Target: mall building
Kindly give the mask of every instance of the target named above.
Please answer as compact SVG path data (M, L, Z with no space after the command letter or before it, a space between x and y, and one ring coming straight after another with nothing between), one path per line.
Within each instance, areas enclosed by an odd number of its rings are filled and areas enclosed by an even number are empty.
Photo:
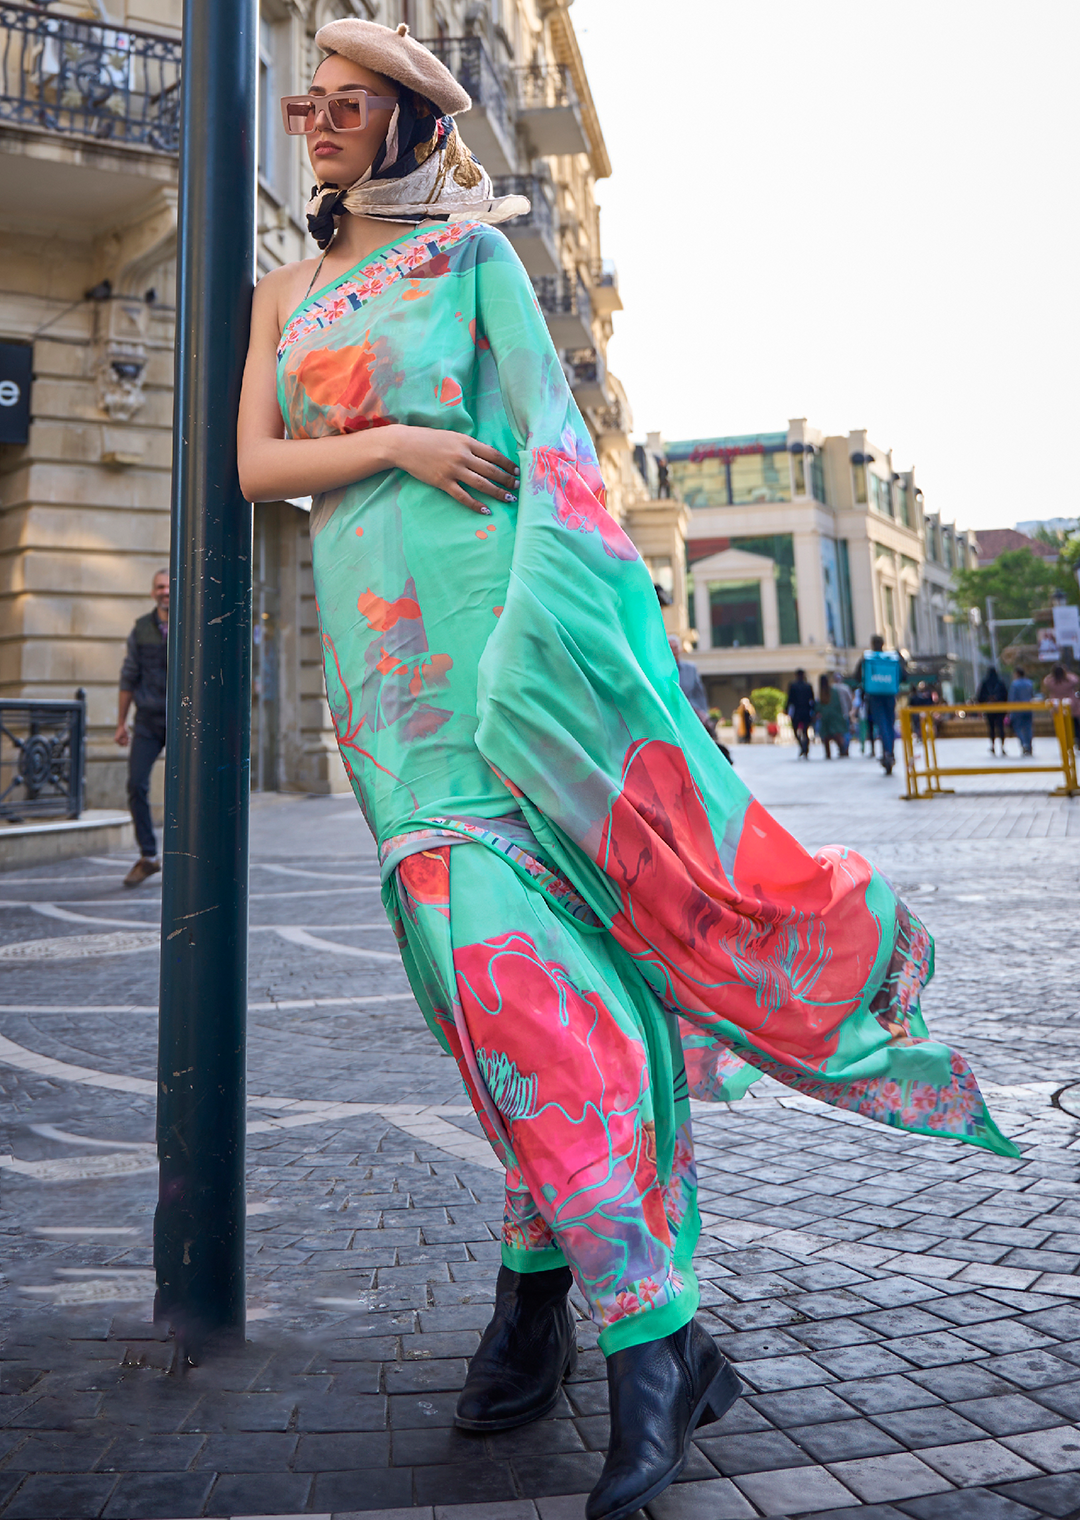
M976 540L928 515L913 470L896 471L891 452L871 442L864 430L828 437L802 419L793 419L783 431L661 443L672 489L688 508L687 546L689 615L697 640L696 659L712 705L726 714L753 688L768 685L785 690L799 667L815 682L821 673L851 672L874 632L938 679L966 688L972 646L954 631L950 586L954 569L975 564Z

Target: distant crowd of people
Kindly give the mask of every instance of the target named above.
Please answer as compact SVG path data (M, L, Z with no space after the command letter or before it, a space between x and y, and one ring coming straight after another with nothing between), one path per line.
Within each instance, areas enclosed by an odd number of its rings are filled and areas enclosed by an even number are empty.
M852 743L858 741L861 754L878 758L887 776L895 767L897 701L905 685L909 708L932 708L943 705L940 686L924 678L911 683L907 663L898 652L885 649L883 637L875 634L851 676L821 674L816 690L801 668L787 689L785 706L802 760L809 760L812 739L820 740L826 759L850 757ZM702 722L729 760L733 757L719 740L716 714L710 709L705 687L695 662L687 658L680 639L673 635L668 639L678 666L680 686ZM1008 685L993 664L981 681L974 700L978 704L1030 703L1037 699L1035 684L1024 668L1016 666ZM1017 739L1022 757L1033 755L1033 711L985 713L992 754L1004 756L1007 732ZM1080 750L1080 678L1058 662L1040 684L1041 699L1065 706L1072 715L1074 743ZM742 696L731 716L737 745L751 744L758 715L750 696ZM946 718L934 721L936 734Z
M884 639L875 635L859 662L851 683L841 676L820 675L816 694L803 669L798 669L787 691L787 712L794 731L801 759L808 760L812 735L816 735L824 747L826 759L831 759L834 745L838 758L848 758L853 737L858 737L862 754L868 743L873 754L876 737L881 745L881 763L886 774L891 774L895 763L895 711L901 685L907 678L907 666L899 653L884 650Z
M991 754L1005 756L1006 726L1019 743L1022 756L1033 756L1033 713L1028 711L985 713ZM1034 683L1021 666L1014 667L1013 678L1007 686L1002 676L992 664L981 681L976 694L976 702L982 704L1014 702L1025 703L1037 700ZM1053 703L1066 706L1072 715L1074 742L1080 749L1080 679L1059 662L1041 682L1041 697Z

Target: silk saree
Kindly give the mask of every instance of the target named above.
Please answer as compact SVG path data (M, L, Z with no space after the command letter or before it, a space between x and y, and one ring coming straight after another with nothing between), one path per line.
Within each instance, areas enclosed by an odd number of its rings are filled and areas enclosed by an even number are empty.
M840 845L811 856L762 808L720 753L681 692L651 578L632 543L607 511L596 456L526 274L505 236L487 225L429 223L405 234L302 303L283 328L278 357L279 399L289 437L310 438L396 423L463 431L520 462L520 496L481 518L401 470L384 471L312 502L313 562L328 698L344 767L381 852L384 903L421 1010L441 1045L455 1056L482 1126L508 1171L502 1259L520 1271L569 1262L600 1326L604 1351L671 1333L694 1314L698 1299L691 1261L698 1224L689 1098L735 1101L764 1072L802 1094L905 1130L951 1137L1012 1157L1019 1152L996 1128L964 1057L929 1038L918 1000L934 966L931 937L870 862Z

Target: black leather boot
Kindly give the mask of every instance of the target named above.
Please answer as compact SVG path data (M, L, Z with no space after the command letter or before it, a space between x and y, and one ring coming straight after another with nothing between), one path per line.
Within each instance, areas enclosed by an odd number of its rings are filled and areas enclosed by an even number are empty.
M626 1520L674 1481L687 1461L692 1436L697 1426L719 1420L742 1392L739 1379L705 1330L694 1320L671 1336L618 1351L606 1358L611 1422L608 1456L601 1477L586 1503L586 1520Z
M545 1416L556 1405L563 1380L574 1370L577 1355L575 1321L566 1297L573 1280L567 1267L522 1275L503 1266L498 1274L494 1314L471 1361L467 1377L457 1405L455 1423L467 1431L488 1432L509 1430Z

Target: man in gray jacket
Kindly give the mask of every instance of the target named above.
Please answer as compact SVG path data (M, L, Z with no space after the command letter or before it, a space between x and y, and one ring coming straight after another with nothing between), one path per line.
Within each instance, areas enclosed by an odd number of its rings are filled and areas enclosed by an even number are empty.
M120 676L118 716L115 740L120 747L130 747L128 773L128 798L140 856L124 879L125 887L136 887L161 869L149 803L149 785L152 768L165 744L165 717L169 588L169 571L163 568L154 575L151 592L156 607L137 620L130 634ZM136 711L133 736L128 730L127 718L133 701Z

